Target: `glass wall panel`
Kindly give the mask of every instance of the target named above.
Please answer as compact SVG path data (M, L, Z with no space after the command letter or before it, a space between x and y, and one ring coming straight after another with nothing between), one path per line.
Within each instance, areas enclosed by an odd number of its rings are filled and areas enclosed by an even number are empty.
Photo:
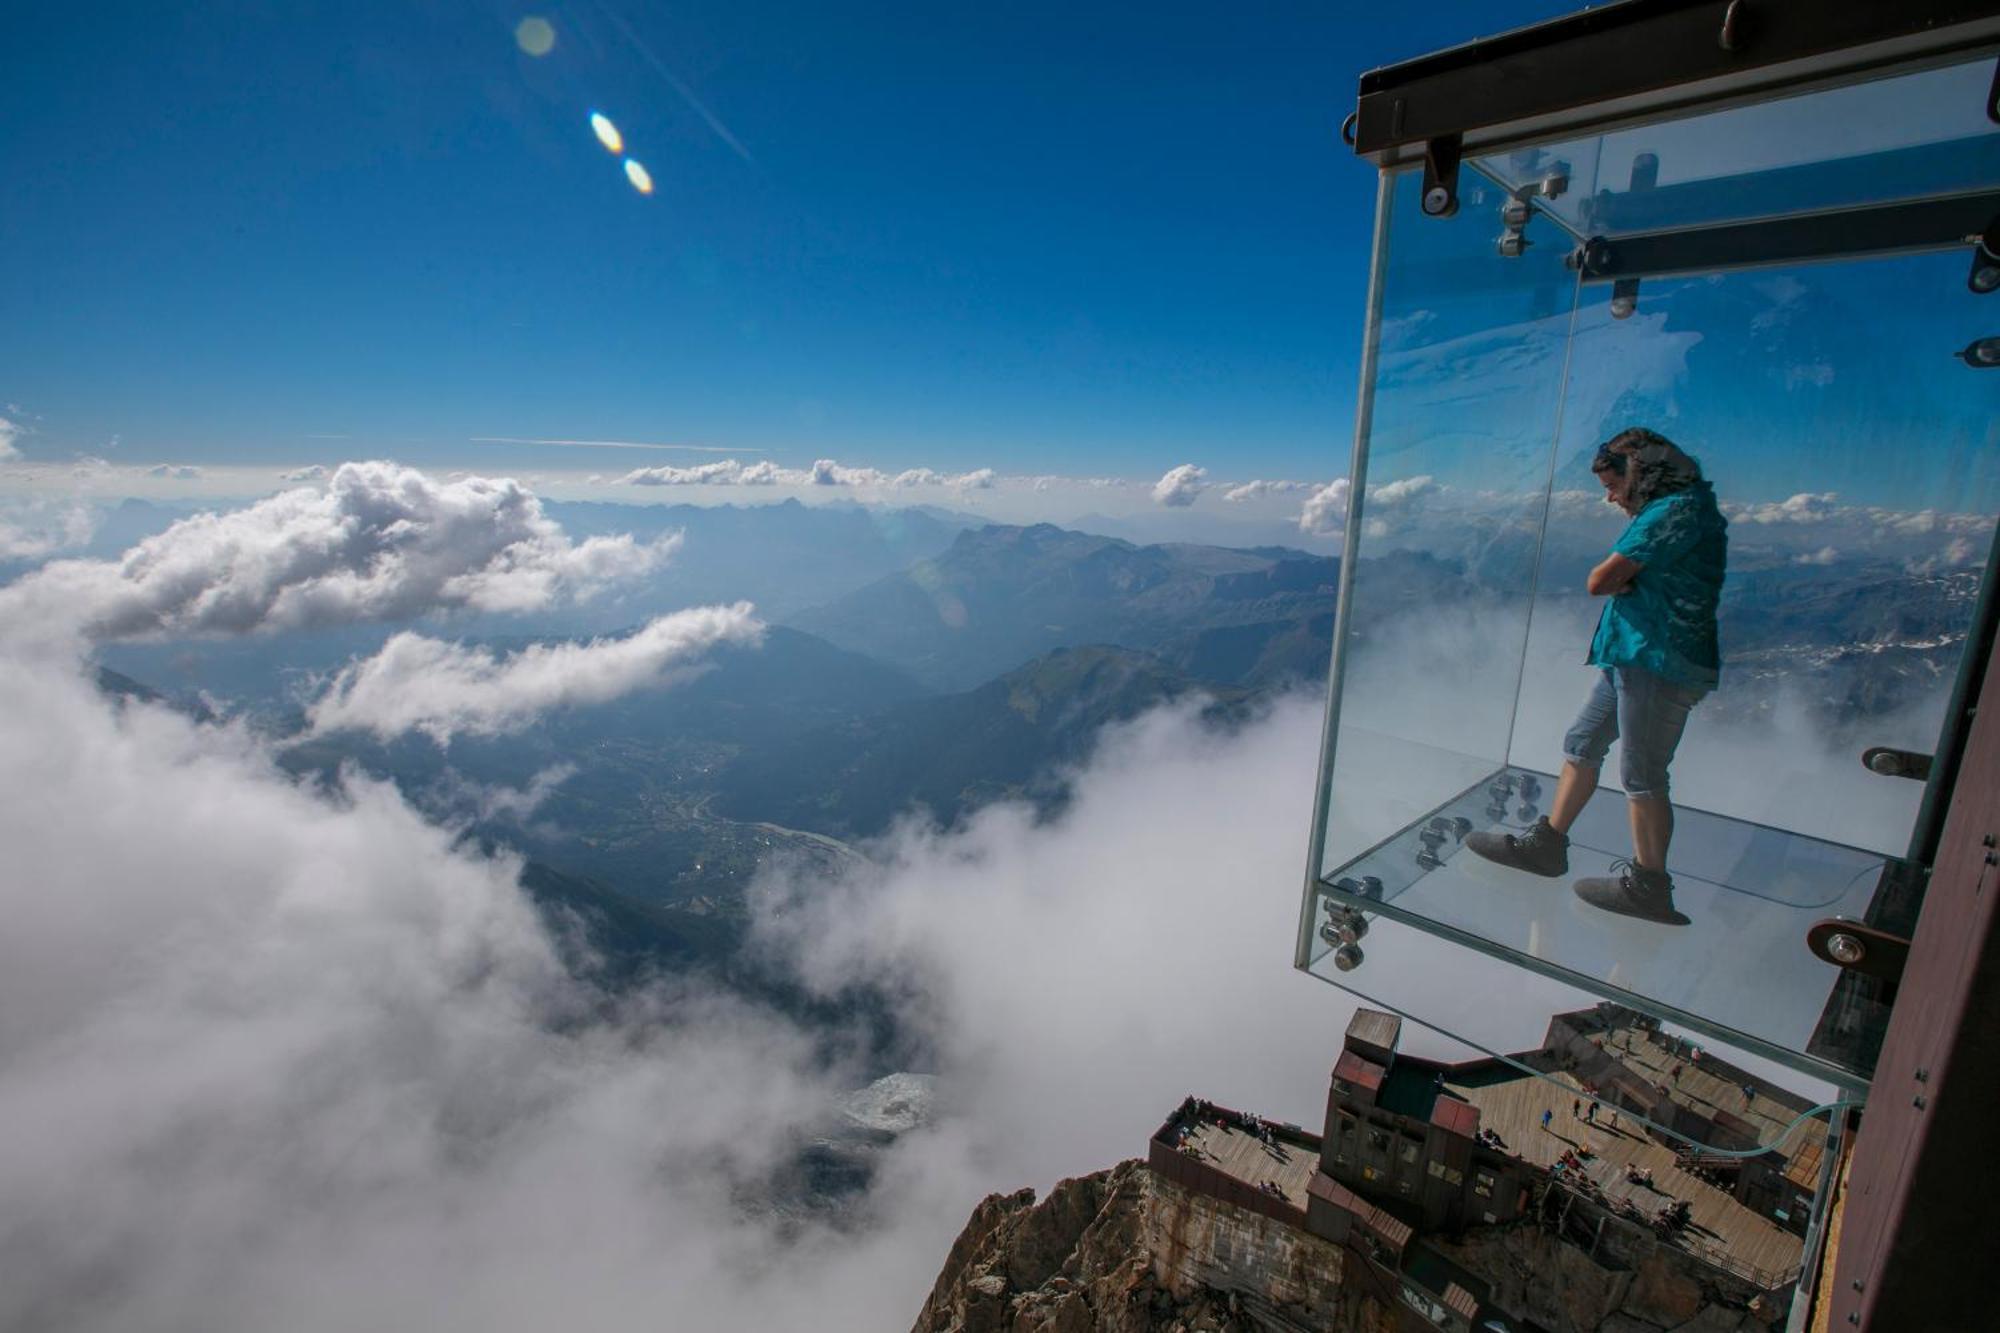
M1762 102L1478 159L1472 165L1506 187L1537 185L1556 173L1565 186L1543 202L1554 218L1579 238L1808 212L1987 188L2000 176L2000 142L1984 112L1994 66L1991 58Z
M2000 133L1977 118L1984 96L1963 67L1696 117L1574 145L1484 160L1453 219L1423 217L1411 177L1398 182L1387 227L1372 416L1349 499L1348 561L1315 885L1302 926L1313 968L1353 982L1355 914L1400 922L1854 1088L1871 1076L1894 987L1826 962L1808 947L1808 931L1859 926L1908 937L1922 900L1918 828L1926 786L1863 763L1869 752L1933 753L1975 621L2000 506L2000 360L2000 299L1969 290L1965 249L1572 287L1552 209L1571 226L1603 225L1612 213L1576 209L1610 152L1672 142L1645 224L1670 229L1768 212L1881 202L1937 190L2000 189ZM1599 446L1626 427L1658 432L1646 456L1595 468ZM1425 1021L1464 1024L1467 999L1436 984ZM1883 100L1936 113L1867 119ZM1661 516L1698 512L1677 546ZM1545 814L1569 835L1561 846L1535 828ZM1696 189L1745 176L1756 189Z
M1418 209L1419 176L1405 173L1395 184L1388 226L1372 418L1363 497L1350 496L1347 539L1351 570L1344 625L1343 679L1321 867L1346 863L1500 769L1508 752L1533 599L1533 582L1576 286L1561 233L1539 217L1528 225L1524 255L1501 259L1494 248L1504 194L1483 181L1468 185L1459 215L1441 221Z

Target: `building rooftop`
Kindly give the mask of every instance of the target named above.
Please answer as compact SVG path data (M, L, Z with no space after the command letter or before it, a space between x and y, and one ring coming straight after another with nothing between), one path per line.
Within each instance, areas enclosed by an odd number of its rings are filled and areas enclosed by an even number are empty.
M1275 1185L1274 1195L1303 1211L1307 1206L1307 1187L1318 1165L1318 1140L1272 1127L1268 1140L1229 1118L1236 1113L1191 1117L1180 1150L1257 1189Z
M1611 1021L1585 1035L1620 1067L1615 1076L1639 1079L1645 1092L1665 1091L1674 1102L1755 1143L1772 1144L1784 1137L1788 1152L1796 1156L1806 1144L1824 1145L1827 1122L1817 1117L1791 1129L1794 1121L1812 1105L1806 1099L1704 1052L1698 1060L1690 1057L1690 1043L1629 1021ZM1754 1096L1745 1098L1745 1086L1754 1089Z
M1573 1075L1558 1072L1554 1083L1529 1074L1506 1072L1495 1078L1490 1067L1482 1078L1447 1079L1446 1088L1478 1109L1483 1127L1498 1133L1508 1154L1550 1170L1571 1150L1589 1153L1580 1172L1565 1167L1563 1177L1588 1181L1579 1189L1635 1221L1647 1222L1670 1202L1685 1201L1691 1206L1690 1225L1675 1234L1672 1243L1708 1261L1776 1285L1797 1270L1802 1255L1802 1239L1680 1166L1674 1151L1653 1140L1630 1119L1607 1107L1600 1110L1596 1125L1575 1117L1572 1102L1591 1100ZM1628 1178L1628 1169L1650 1173L1651 1184L1638 1184ZM1549 1130L1541 1127L1544 1110L1554 1113Z

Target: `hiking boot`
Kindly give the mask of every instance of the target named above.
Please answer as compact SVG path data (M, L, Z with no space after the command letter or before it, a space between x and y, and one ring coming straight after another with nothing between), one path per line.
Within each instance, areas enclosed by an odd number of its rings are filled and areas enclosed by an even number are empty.
M1614 861L1609 876L1581 878L1573 886L1575 894L1586 903L1612 913L1661 924L1688 925L1691 919L1675 909L1672 896L1672 878L1666 872L1642 867L1625 860Z
M1464 840L1465 846L1485 860L1548 877L1560 877L1568 872L1567 850L1570 839L1553 829L1547 817L1542 817L1522 835L1488 831L1471 833Z

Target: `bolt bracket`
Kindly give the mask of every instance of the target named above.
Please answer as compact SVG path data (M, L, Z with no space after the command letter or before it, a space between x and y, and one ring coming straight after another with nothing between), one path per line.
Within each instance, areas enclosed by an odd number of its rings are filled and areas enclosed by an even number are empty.
M1816 922L1807 932L1806 944L1815 956L1844 970L1872 977L1891 984L1899 982L1907 962L1910 943L1908 938L1890 933L1858 921L1835 917Z

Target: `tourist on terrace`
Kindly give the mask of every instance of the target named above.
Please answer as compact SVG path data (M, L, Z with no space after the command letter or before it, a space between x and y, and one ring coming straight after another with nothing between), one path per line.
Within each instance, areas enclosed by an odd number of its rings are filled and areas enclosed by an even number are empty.
M1654 431L1632 427L1600 444L1591 466L1609 501L1632 518L1607 557L1589 572L1586 585L1591 595L1607 597L1586 661L1602 673L1564 740L1565 761L1549 813L1523 834L1479 831L1465 840L1474 853L1498 863L1554 878L1568 873L1568 832L1597 788L1600 766L1613 740L1623 740L1621 778L1627 797L1634 856L1613 863L1609 876L1578 879L1573 891L1589 905L1651 923L1685 925L1689 919L1675 909L1666 858L1673 827L1667 772L1692 707L1715 686L1720 674L1716 619L1726 560L1726 522L1696 460Z

